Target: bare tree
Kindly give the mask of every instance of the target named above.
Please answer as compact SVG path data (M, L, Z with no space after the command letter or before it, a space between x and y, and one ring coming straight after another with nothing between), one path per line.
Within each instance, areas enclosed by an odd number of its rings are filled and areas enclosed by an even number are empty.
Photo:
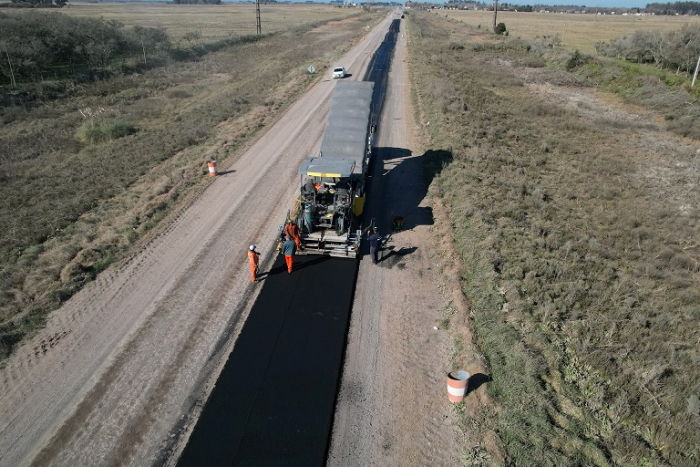
M7 44L4 40L2 43L4 52L5 52L5 56L8 64L8 70L12 89L16 88L16 82L15 78L14 67L10 56L8 51Z
M147 64L147 52L149 52L152 58L158 51L163 51L170 48L170 41L168 36L163 27L154 28L150 27L134 26L133 31L136 42L140 45L144 64Z
M134 31L136 34L140 43L142 49L143 61L144 65L148 64L147 63L146 54L146 49L144 40L145 32L145 28L140 26L135 26Z

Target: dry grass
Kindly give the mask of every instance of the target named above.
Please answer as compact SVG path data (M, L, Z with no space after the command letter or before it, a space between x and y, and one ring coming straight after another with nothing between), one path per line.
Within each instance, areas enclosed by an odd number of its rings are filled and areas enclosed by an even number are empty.
M696 400L700 386L698 321L700 297L700 190L694 181L700 177L700 164L695 144L665 132L653 110L638 108L633 114L604 100L561 68L524 68L530 60L522 43L498 41L434 13L409 14L410 66L433 148L451 148L452 160L443 167L430 189L448 205L459 253L465 262L464 287L480 347L487 358L492 379L487 388L502 407L489 423L500 434L512 465L656 465L695 466L700 456L700 420Z
M636 30L678 31L685 24L700 24L700 16L677 17L673 16L643 16L560 14L530 13L504 11L498 13L496 21L505 23L510 37L519 38L530 41L546 36L559 36L562 46L571 50L577 49L584 53L595 54L595 42L606 41L619 37L632 35ZM493 12L477 11L439 10L436 14L461 21L473 27L490 31L493 23Z
M171 61L161 67L88 84L39 83L44 96L51 95L47 88L61 88L52 100L33 102L29 105L1 108L0 190L0 359L21 338L41 324L47 313L75 293L80 287L150 233L159 223L188 202L208 182L206 161L214 157L222 163L235 156L240 147L266 125L317 77L305 71L312 62L321 73L361 36L364 27L382 15L362 14L347 18L347 11L320 6L314 22L308 23L310 5L296 10L292 6L280 9L288 12L287 28L256 40L243 40L188 62ZM167 10L171 5L119 4L133 13L122 21L137 25L144 14L137 7ZM193 24L189 14L179 15L180 28ZM99 128L97 137L87 136L85 129ZM98 14L102 5L83 5ZM217 9L211 10L211 21L218 19ZM347 19L335 21L336 14Z
M256 34L256 15L254 3L227 3L220 5L179 5L151 2L131 3L73 3L67 8L48 10L55 13L87 18L102 17L106 20L116 20L128 26L137 24L143 27L163 27L175 42L183 39L188 33L199 32L202 42L212 42L232 37ZM335 18L339 19L346 18L357 13L357 9L340 8L327 5L280 5L261 5L261 27L264 34L284 31Z

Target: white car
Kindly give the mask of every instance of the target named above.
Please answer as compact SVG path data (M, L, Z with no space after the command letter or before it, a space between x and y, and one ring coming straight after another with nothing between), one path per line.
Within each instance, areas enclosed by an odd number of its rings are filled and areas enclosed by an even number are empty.
M334 79L339 78L344 78L346 75L346 69L343 67L335 67L333 70L332 75Z

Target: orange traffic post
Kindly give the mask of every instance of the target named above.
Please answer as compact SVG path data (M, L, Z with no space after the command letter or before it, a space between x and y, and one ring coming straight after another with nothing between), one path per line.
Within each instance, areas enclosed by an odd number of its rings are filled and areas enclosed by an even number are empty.
M465 371L460 370L449 372L447 376L447 391L450 402L455 403L462 401L466 393L470 374Z
M209 175L212 176L212 177L217 175L218 173L217 168L216 161L209 161L208 164Z

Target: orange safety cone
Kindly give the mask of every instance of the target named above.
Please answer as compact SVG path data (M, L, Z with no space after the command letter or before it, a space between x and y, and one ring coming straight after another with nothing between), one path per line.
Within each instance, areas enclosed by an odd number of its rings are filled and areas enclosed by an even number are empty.
M455 403L462 401L466 393L470 374L465 371L459 370L450 372L447 375L447 391L450 402Z
M218 172L217 169L216 161L209 161L208 164L209 175L213 177L213 176L217 176Z

